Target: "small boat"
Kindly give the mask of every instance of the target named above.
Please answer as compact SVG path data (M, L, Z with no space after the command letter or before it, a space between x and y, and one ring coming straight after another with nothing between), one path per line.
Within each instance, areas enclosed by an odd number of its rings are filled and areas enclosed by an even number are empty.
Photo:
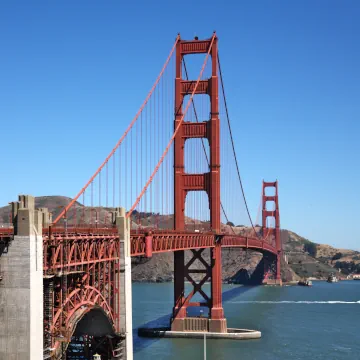
M338 282L338 280L336 276L332 273L331 273L328 278L327 281L327 282L332 283Z
M305 279L298 282L299 287L300 286L306 286L311 287L312 285L312 281L307 279Z

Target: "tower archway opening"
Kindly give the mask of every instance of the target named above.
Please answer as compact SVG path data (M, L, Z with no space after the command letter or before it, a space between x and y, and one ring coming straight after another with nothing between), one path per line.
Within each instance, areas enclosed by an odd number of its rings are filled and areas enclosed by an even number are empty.
M116 359L116 355L121 351L122 337L118 334L116 334L110 320L100 308L95 308L85 314L77 324L75 330L67 347L65 360L93 360L95 354L99 354L102 360L111 360Z
M204 191L191 191L187 193L185 203L185 225L186 229L190 231L201 232L206 232L211 230L210 223L210 212L209 207L208 194Z

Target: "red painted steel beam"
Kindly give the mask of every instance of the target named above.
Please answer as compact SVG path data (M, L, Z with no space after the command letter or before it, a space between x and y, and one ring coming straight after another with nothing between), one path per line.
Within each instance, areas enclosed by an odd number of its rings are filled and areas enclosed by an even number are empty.
M196 86L197 81L185 80L181 80L180 83L181 84L180 88L180 92L182 96L188 95L192 93L193 92L196 94L209 94L209 92L211 88L210 83L211 85L211 79L207 80L200 80L198 86Z
M156 253L195 249L200 248L214 248L216 234L212 233L183 232L179 232L168 230L156 230L151 233L152 248L152 253ZM44 248L59 248L62 244L72 242L68 250L70 255L75 252L75 247L81 244L90 244L94 245L106 242L109 245L111 241L118 240L118 236L113 230L109 233L109 229L105 229L101 235L101 229L96 229L100 234L93 234L93 229L90 229L88 234L62 233L58 230L57 234L49 240L48 235L44 235ZM238 235L222 235L221 247L235 247L250 248L261 251L267 251L276 254L276 248L266 241L253 237L249 237ZM146 245L146 233L139 233L132 231L130 239L131 243L131 256L140 256L145 255ZM68 266L77 265L82 262L75 259L74 258L73 263L68 262ZM56 269L60 267L58 265L60 260L57 256L53 261L54 267L57 263ZM97 260L99 260L100 253L96 252ZM84 260L82 261L87 264L90 260ZM276 229L270 229L273 234ZM83 251L91 251L88 249L83 249Z
M209 123L210 122L207 121L203 122L199 122L195 123L187 122L183 123L183 132L182 137L186 139L191 138L207 138L209 135Z
M210 39L202 40L181 40L181 42L179 48L179 52L183 55L193 54L206 53L208 52L211 45L211 37Z
M208 191L210 186L210 173L204 173L202 174L183 174L183 189L186 191Z
M263 184L264 188L267 187L275 187L277 183L278 182L265 182L264 180Z

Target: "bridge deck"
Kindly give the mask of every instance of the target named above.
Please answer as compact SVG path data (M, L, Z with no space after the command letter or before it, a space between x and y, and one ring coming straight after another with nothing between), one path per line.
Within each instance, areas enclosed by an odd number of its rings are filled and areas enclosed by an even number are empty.
M152 253L159 253L172 251L185 250L200 248L209 248L214 247L215 241L221 240L222 247L237 247L246 248L277 254L275 245L254 236L249 236L222 234L217 234L210 232L203 233L197 232L177 232L170 230L162 230L138 231L136 230L131 232L131 256L140 256L145 255L146 247L146 236L151 236ZM78 252L94 251L94 243L91 248L90 242L96 242L101 244L102 250L100 251L106 252L105 245L109 245L110 252L115 241L118 240L118 233L117 229L113 227L103 228L78 227L76 228L53 228L50 233L48 228L43 229L44 246L54 248L64 245L64 240L69 242L65 245L70 247L69 255ZM13 236L13 228L0 228L0 238L8 238ZM97 261L107 261L112 255L99 253ZM76 266L80 260L83 264L86 259L90 261L96 260L86 256L76 261ZM53 256L61 256L60 251L54 251ZM57 259L52 258L54 264L58 263ZM85 242L81 246L80 242ZM75 247L71 251L71 246ZM67 261L71 261L71 257ZM75 265L73 261L71 265Z

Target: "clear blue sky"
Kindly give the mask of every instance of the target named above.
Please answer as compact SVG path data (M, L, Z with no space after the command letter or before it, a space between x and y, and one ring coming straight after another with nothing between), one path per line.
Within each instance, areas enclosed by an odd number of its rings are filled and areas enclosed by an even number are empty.
M280 184L281 225L317 242L328 243L339 247L360 249L360 236L356 226L359 218L360 182L360 1L354 1L162 1L1 1L0 8L0 111L1 150L0 205L16 199L19 192L37 195L75 195L113 146L140 105L158 73L178 32L185 38L208 37L217 30L229 105L243 180L252 215L256 216L262 179L271 180L278 179Z

